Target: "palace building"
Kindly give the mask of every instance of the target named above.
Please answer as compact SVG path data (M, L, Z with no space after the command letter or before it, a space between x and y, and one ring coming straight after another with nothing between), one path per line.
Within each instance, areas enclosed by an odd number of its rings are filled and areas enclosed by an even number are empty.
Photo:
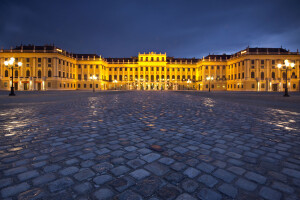
M299 91L300 75L299 71L300 57L299 52L291 52L282 48L246 48L234 54L228 55L211 55L201 58L178 58L170 57L165 53L157 53L153 52L145 53L140 53L136 56L128 58L104 58L95 54L73 54L54 46L39 46L27 45L9 49L5 49L0 50L0 90L10 90L11 84L14 85L15 90L92 90L94 86L96 90L203 90L234 91L284 91L287 76L288 87L290 91ZM22 66L14 65L13 72L13 84L12 81L12 69L3 63L13 57L14 57L16 62L22 62ZM284 65L285 60L295 64L294 67L288 67L287 74ZM277 64L282 64L283 67L279 68Z

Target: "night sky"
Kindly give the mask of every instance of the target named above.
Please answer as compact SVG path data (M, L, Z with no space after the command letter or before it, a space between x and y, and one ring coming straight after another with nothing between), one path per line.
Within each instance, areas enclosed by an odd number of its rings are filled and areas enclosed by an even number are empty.
M37 45L52 44L74 53L95 53L107 57L124 57L137 56L138 52L167 52L167 56L198 58L209 54L233 53L248 47L281 47L295 51L300 47L300 0L247 0L231 1L227 0L213 1L174 0L170 1L142 0L136 1L124 0L120 1L108 0L104 1L74 0L70 1L58 0L40 0L36 1L26 0L19 1L9 0L1 0L0 5L0 46L7 49L21 44L33 44Z

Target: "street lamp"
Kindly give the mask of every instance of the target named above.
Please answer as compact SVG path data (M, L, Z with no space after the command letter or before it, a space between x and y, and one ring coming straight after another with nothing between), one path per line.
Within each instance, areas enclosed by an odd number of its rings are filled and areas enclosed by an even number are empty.
M209 75L207 78L206 76L206 80L208 80L209 82L209 93L210 91L210 82L212 79L213 81L213 76L210 77Z
M97 79L97 76L94 75L89 78L93 81L93 92L95 92L94 81L95 80Z
M11 68L12 72L12 80L11 91L9 95L10 96L15 96L14 90L14 86L13 79L14 76L13 71L14 73L15 58L11 57L9 61L5 61L4 64L6 67ZM17 64L19 68L20 67L22 66L22 62L18 62Z
M189 85L191 82L189 78L187 81L188 87L188 91L189 89Z
M116 89L116 83L119 81L115 80L113 82L115 86L115 91Z
M295 63L291 63L287 60L285 60L284 63L285 63L284 65L280 64L277 65L278 68L286 71L285 77L286 81L285 88L285 92L283 96L285 97L289 97L288 91L287 80L288 67L290 66L292 70L293 67L294 69ZM285 67L285 69L283 68L281 67Z

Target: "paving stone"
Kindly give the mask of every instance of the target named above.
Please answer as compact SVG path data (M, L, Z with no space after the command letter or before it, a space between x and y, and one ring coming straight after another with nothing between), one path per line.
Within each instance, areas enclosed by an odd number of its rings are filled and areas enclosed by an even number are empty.
M98 176L93 179L93 181L97 184L101 185L107 182L112 180L113 179L111 175L100 175L102 176Z
M145 160L146 162L150 163L158 159L159 157L160 159L160 155L156 153L151 153L143 156L141 156L141 159Z
M62 168L58 165L48 165L50 166L45 166L44 168L44 172L48 173L51 172L56 172L58 169Z
M235 198L237 196L238 192L238 190L234 187L233 186L226 183L218 187L218 190L224 194L232 198Z
M127 151L131 152L136 150L137 148L134 146L130 146L123 148Z
M110 170L115 176L118 176L126 174L129 170L130 172L130 169L125 166L120 166L116 167Z
M28 190L18 195L18 199L27 200L25 199L36 200L44 199L46 198L46 194L42 189L38 188L33 188L35 189Z
M183 163L177 162L176 162L172 164L171 167L173 169L177 171L180 171L186 168L187 165Z
M135 183L133 179L132 179L128 177L124 176L120 178L118 178L114 180L109 183L114 189L120 192L121 192L132 186Z
M287 175L290 176L300 179L300 171L299 171L292 169L287 168L283 168L282 172Z
M222 195L210 189L204 188L202 189L201 189L199 193L197 195L199 199L204 200L220 200L222 199Z
M142 160L138 159L134 159L134 160L129 161L128 160L127 165L135 169L145 164L146 162Z
M190 180L186 180L182 182L182 188L187 192L191 193L195 191L198 187L199 185L196 181Z
M18 167L14 168L13 168L6 170L3 172L5 176L9 176L21 173L27 171L27 168L23 166Z
M255 184L255 183L242 178L239 178L236 182L235 184L242 189L243 189L247 191L253 191L257 188L257 184Z
M210 173L215 169L215 167L207 163L202 162L196 167L199 169L203 171L203 172Z
M162 176L166 174L169 170L169 168L162 164L155 162L156 163L151 163L145 166L145 170L146 169L151 172L158 176Z
M4 188L1 190L1 194L3 198L9 197L20 193L21 192L23 192L29 189L30 187L30 185L28 183L24 182L22 183L8 187Z
M82 170L75 174L74 177L76 179L79 181L81 181L85 180L94 176L95 174L92 170L88 169L83 169L85 170Z
M92 167L93 169L94 170L99 173L104 173L113 168L113 165L112 164L107 162L105 162L97 164Z
M211 188L215 186L218 182L217 179L216 179L213 177L209 175L205 174L201 176L198 178L198 181L202 183Z
M263 176L259 174L252 172L247 172L245 175L245 177L249 179L250 180L254 181L261 184L264 184L266 181L267 180L266 177Z
M285 184L280 182L275 181L274 183L273 181L272 187L277 190L279 190L286 193L290 194L294 193L294 189L288 185Z
M138 180L140 180L150 175L151 174L147 171L143 169L140 169L136 170L130 173L131 176Z
M20 174L18 175L18 179L21 181L23 181L39 176L39 175L38 171L34 170L30 171L28 171Z
M266 186L262 187L260 191L259 190L259 195L265 199L270 200L280 200L282 196L281 193L268 187L264 187Z
M234 166L232 166L228 168L228 171L230 171L238 175L240 175L244 174L246 170L242 168Z
M199 175L200 173L200 171L194 168L190 167L188 168L184 171L184 174L190 178L193 178Z
M151 176L149 177L144 179L138 182L134 188L135 191L145 197L149 197L154 194L157 189L161 186L162 182L159 178Z
M94 152L97 153L99 155L105 154L110 152L112 151L106 148L101 148L103 149L100 149Z
M86 160L92 159L97 155L91 152L89 153L83 154L79 156L81 159Z
M173 150L181 154L183 154L189 151L189 149L179 146L174 148L173 149Z
M78 193L80 194L84 194L90 192L92 189L92 185L88 182L84 182L86 183L82 183L74 186L74 190Z
M229 172L222 169L218 169L212 174L216 177L219 178L228 183L230 183L236 176Z
M102 188L98 190L94 193L94 195L95 199L100 200L105 200L110 199L112 198L114 194L113 191L107 188Z
M176 187L170 186L163 186L163 187L159 189L158 193L158 197L159 196L163 199L169 200L171 199L175 199L180 193L180 192Z
M163 148L159 145L151 145L150 148L151 149L158 152L162 152L163 150Z
M13 181L12 178L6 178L4 179L0 179L0 188L1 188L11 185Z
M50 192L55 192L69 188L70 186L74 184L73 180L67 177L63 177L65 178L61 178L50 183L48 185Z
M190 195L186 193L184 193L180 195L175 199L178 200L197 200L197 199Z
M49 174L45 174L34 179L33 180L33 185L38 186L39 186L52 181L56 178L54 174L52 173L47 173Z
M70 166L72 167L68 167L63 169L59 171L60 174L64 176L70 175L75 173L80 170L76 167Z
M130 190L128 190L124 192L119 195L119 200L143 200L142 196Z
M181 181L184 177L182 173L174 172L172 172L168 174L165 176L165 179L171 183L173 183L175 185Z
M173 163L175 161L171 158L164 157L164 158L159 159L159 162L165 164L165 165L169 165Z

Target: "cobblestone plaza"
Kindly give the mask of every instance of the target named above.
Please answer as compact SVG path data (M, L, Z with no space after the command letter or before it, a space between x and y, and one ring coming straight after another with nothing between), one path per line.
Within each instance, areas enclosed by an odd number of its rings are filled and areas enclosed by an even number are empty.
M16 97L8 97L7 91L0 91L0 198L5 199L138 199L175 199L179 200L208 199L264 199L273 200L286 199L293 200L300 199L300 142L299 137L300 123L300 93L292 93L290 98L284 98L280 93L224 92L211 93L191 91L103 91L94 93L87 91L18 92Z

